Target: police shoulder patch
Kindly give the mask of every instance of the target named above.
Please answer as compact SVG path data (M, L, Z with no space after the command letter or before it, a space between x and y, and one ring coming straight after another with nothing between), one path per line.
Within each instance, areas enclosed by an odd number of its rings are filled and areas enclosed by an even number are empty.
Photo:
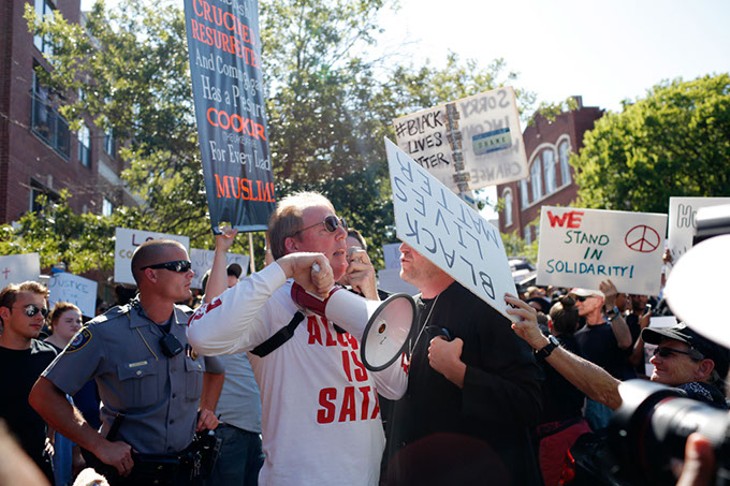
M65 351L69 353L77 351L85 346L92 338L92 334L88 327L84 327L74 336Z

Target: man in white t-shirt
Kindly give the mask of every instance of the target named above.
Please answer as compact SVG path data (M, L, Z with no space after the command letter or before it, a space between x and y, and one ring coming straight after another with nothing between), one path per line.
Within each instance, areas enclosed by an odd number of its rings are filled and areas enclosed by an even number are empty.
M280 201L269 223L269 240L275 262L240 282L197 310L191 319L188 330L189 340L198 353L217 355L248 351L261 394L262 406L262 431L265 460L259 479L260 484L378 485L380 463L385 442L377 397L378 393L390 399L399 399L407 387L407 378L398 361L383 371L369 372L361 362L359 336L352 336L324 318L306 311L301 325L292 325L293 317L300 309L291 296L292 279L309 291L326 296L331 287L346 273L363 280L365 298L378 299L372 265L356 261L348 264L346 253L346 223L336 215L330 200L317 193L298 193ZM290 328L291 338L283 338L283 343L267 354L258 356L258 347L284 328Z

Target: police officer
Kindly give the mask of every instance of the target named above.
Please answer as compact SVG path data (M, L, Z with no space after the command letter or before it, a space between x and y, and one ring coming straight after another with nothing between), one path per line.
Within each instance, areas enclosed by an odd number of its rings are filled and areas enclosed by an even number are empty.
M114 466L106 471L113 484L194 484L198 466L189 460L194 432L217 427L217 419L211 410L198 410L202 391L219 393L223 377L217 358L199 358L187 343L185 332L188 316L185 308L174 303L190 298L190 286L193 274L186 249L180 243L170 240L150 240L139 246L132 256L131 267L140 294L129 304L115 307L92 321L78 332L67 347L42 375L30 393L30 403L50 425L91 453L101 462L95 467ZM101 409L102 426L99 432L90 427L78 412L66 401L65 394L72 395L92 377L96 380L103 405ZM217 398L206 397L205 403L216 403Z

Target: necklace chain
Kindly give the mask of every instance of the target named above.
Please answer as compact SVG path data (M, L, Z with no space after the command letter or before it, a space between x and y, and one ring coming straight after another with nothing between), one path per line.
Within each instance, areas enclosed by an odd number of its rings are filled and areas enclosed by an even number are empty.
M441 294L439 293L434 300L430 308L426 318L415 340L409 348L408 356L409 362L415 349L424 331L427 327L432 314L436 306L438 300Z

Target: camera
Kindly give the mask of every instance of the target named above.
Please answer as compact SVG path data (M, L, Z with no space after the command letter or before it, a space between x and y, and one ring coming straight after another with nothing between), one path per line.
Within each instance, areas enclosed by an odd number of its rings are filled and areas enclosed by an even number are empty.
M608 431L608 444L615 461L613 472L617 480L613 484L675 484L676 478L672 469L681 466L684 456L686 439L692 432L699 432L710 440L714 448L716 460L716 485L730 485L730 416L727 411L721 410L699 401L683 397L677 389L644 380L630 380L619 384L623 404L613 415Z

